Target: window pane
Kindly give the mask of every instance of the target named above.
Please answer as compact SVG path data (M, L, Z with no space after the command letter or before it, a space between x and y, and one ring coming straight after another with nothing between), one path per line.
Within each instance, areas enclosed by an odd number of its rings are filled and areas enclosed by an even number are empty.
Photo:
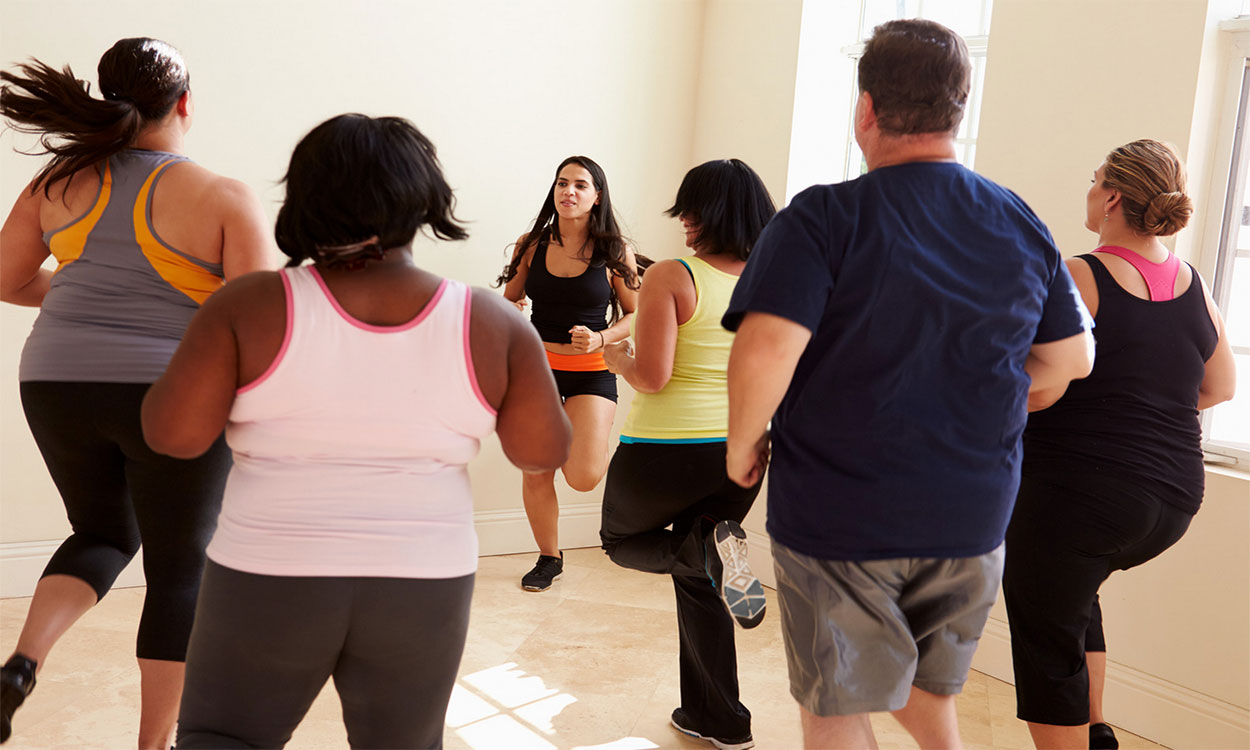
M918 10L918 0L864 0L863 22L861 26L859 40L868 39L876 26L887 21L902 18L916 17Z
M1212 407L1204 438L1208 440L1224 444L1231 444L1244 450L1250 450L1250 398L1245 394L1250 394L1250 355L1236 355L1235 359L1237 371L1237 396L1231 401Z
M1234 347L1250 347L1250 258L1238 257L1234 261L1229 294L1222 307L1226 325L1226 334ZM1243 392L1238 395L1250 403L1250 393Z
M845 177L848 180L857 178L867 172L867 167L864 161L862 152L855 141L851 140L848 150L847 165Z
M943 24L962 36L973 36L987 33L983 26L983 0L923 0L920 10L923 17Z
M983 56L972 57L973 73L969 101L969 109L964 119L969 121L970 138L975 139L979 137L979 121L981 110L981 102L984 86L987 58Z

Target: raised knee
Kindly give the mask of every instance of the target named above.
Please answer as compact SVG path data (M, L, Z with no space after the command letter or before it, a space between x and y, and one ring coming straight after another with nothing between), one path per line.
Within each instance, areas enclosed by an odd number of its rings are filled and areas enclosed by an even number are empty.
M565 478L569 487L579 492L588 492L593 490L598 484L602 477L601 475L593 472L581 471L575 471L571 472L565 472Z

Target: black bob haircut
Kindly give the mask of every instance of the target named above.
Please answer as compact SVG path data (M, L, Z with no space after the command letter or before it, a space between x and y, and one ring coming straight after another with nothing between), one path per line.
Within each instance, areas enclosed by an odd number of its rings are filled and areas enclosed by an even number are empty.
M453 214L454 196L443 175L433 144L408 120L396 117L374 118L359 114L343 114L325 121L308 133L295 147L285 178L286 198L277 216L275 235L278 246L291 259L287 266L297 266L306 259L328 261L331 256L318 250L360 243L377 236L375 247L378 253L410 244L420 228L427 225L435 236L446 240L465 240L469 235Z
M673 205L665 212L674 219L684 215L698 223L697 247L711 254L729 253L745 261L764 227L777 211L760 177L745 163L735 158L706 162L690 170L684 177Z

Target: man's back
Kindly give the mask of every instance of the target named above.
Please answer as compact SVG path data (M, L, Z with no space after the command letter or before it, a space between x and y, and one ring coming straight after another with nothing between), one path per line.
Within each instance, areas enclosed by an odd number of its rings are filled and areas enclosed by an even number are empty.
M805 190L768 227L743 277L726 322L751 311L779 314L814 332L773 421L773 470L769 491L769 531L778 541L802 553L821 558L859 560L907 557L965 557L987 553L1001 543L1018 481L1019 441L1025 418L1029 379L1023 368L1032 344L1070 336L1079 326L1074 290L1045 226L1014 194L952 162L915 162L876 169L855 181Z

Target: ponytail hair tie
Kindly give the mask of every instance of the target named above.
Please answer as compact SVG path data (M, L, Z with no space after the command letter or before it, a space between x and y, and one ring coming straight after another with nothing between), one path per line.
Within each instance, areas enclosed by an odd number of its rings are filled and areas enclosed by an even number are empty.
M350 270L361 268L371 260L380 260L385 257L386 250L382 247L378 236L374 235L364 240L350 244L327 246L319 245L315 247L315 256L316 260L330 267L340 267Z

